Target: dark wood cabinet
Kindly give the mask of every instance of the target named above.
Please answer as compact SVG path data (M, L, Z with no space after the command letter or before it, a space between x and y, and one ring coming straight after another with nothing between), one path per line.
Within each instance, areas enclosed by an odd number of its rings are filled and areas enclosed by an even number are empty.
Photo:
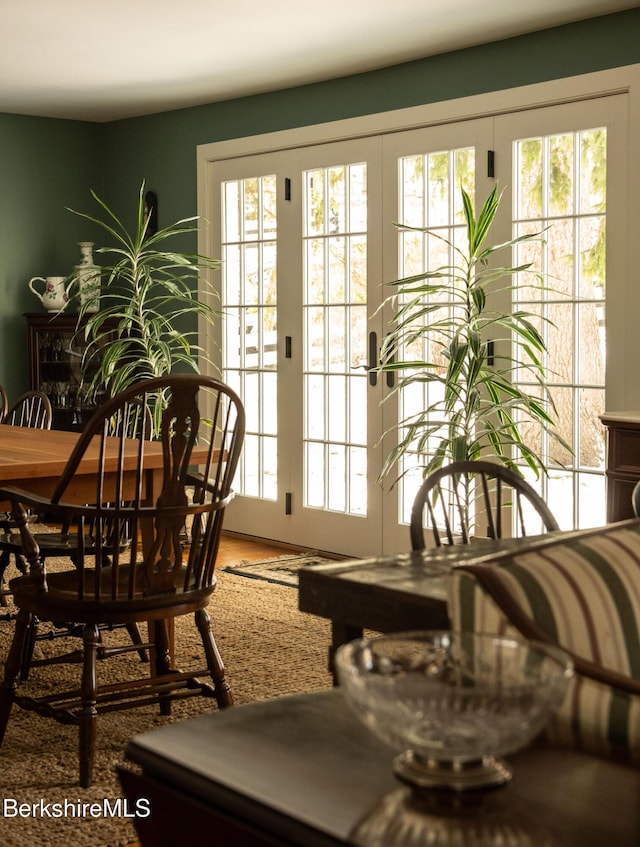
M634 516L631 497L633 489L640 478L640 411L636 412L608 412L601 416L601 420L607 431L606 470L607 522L620 521Z
M28 354L29 388L45 391L53 406L53 429L80 431L95 409L95 400L90 400L82 390L81 363L87 344L82 321L79 325L77 314L39 312L26 314Z

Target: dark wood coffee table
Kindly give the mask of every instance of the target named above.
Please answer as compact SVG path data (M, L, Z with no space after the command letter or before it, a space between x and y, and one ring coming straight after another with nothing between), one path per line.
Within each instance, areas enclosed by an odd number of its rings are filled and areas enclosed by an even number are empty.
M235 847L371 847L371 826L386 806L405 803L406 792L392 774L393 751L377 740L346 707L339 690L275 699L210 714L142 734L131 741L126 753L139 770L119 770L131 811L142 811L135 822L143 847L171 847L182 843L227 845ZM637 847L640 842L640 770L574 751L535 746L508 758L515 774L511 784L488 792L477 806L454 809L437 796L419 815L429 815L428 830L441 833L439 843L469 844L465 827L495 833L490 843L505 843L505 833L516 839L508 843L532 844L536 847Z
M389 556L321 563L303 567L299 574L299 609L331 620L332 633L329 651L329 669L333 670L333 655L339 646L362 635L364 629L386 632L420 629L440 629L449 627L446 599L446 576L454 565L477 560L496 560L520 547L547 543L555 534L522 539L478 540L466 545L445 546Z

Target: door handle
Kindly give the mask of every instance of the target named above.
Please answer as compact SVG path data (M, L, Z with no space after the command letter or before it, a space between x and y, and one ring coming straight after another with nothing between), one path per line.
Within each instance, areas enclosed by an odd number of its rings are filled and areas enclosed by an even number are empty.
M373 331L369 333L368 350L368 363L351 364L351 370L362 369L368 371L369 383L372 387L377 384L377 373L375 369L378 365L377 334Z
M369 335L369 363L368 368L369 380L369 384L374 387L377 383L377 372L374 370L377 366L378 362L377 335L375 331L371 331Z

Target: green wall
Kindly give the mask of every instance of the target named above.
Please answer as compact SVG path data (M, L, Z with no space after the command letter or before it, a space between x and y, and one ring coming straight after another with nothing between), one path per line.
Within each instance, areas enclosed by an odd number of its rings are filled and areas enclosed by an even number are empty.
M64 209L84 203L88 185L99 187L102 169L102 127L95 124L0 114L0 345L0 380L12 400L27 388L26 329L23 312L42 310L41 305L26 285L32 276L66 275L80 258L77 241L88 240L81 222Z
M197 213L196 147L200 144L387 111L575 75L640 62L640 8L628 11L362 74L251 97L104 124L52 120L0 114L0 298L0 380L12 396L26 387L26 342L23 312L41 308L26 286L30 276L68 273L79 257L76 241L93 239L83 222L64 210L67 205L83 211L97 211L88 193L93 187L124 220L133 220L141 180L158 193L160 225ZM195 250L195 239L184 248Z

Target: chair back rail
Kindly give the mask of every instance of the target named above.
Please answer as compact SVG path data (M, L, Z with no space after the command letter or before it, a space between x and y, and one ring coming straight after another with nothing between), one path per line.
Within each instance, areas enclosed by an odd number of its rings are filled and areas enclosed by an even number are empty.
M3 424L25 427L51 429L53 413L50 401L46 394L37 390L24 392L5 413L1 420Z
M414 550L425 549L424 529L425 519L432 532L435 545L469 543L474 533L474 515L481 515L486 523L478 534L494 539L502 538L511 531L511 517L515 516L517 535L526 536L532 523L529 512L533 512L537 522L534 532L559 530L559 525L545 502L530 484L515 472L495 462L485 461L458 461L445 466L430 474L423 482L414 500L410 524L411 545Z

